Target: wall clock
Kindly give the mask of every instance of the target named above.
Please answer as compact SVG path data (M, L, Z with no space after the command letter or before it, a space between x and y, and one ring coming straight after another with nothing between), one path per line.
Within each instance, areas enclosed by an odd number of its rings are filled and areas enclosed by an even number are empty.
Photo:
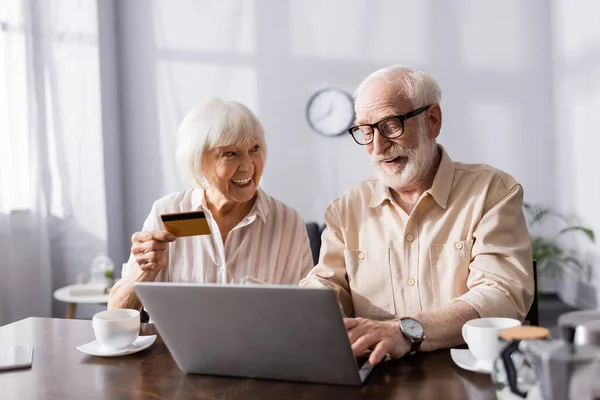
M309 99L306 111L306 116L309 124L313 130L322 135L332 137L344 134L354 121L354 106L352 97L346 92L337 88L326 88L318 91Z

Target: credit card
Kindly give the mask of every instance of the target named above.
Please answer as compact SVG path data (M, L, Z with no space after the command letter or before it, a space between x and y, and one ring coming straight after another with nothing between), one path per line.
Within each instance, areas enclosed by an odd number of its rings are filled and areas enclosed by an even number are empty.
M206 235L211 233L211 231L204 212L200 211L195 211L191 212L182 212L178 213L162 214L161 217L166 230L178 237L182 237L200 235Z

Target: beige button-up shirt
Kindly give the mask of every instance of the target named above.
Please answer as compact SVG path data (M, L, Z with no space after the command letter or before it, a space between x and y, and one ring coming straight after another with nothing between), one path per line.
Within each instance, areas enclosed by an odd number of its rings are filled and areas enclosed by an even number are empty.
M406 316L461 300L473 306L481 317L501 316L524 319L532 302L534 287L531 244L523 212L523 189L510 175L486 165L476 165L453 162L440 145L442 157L431 188L422 194L409 216L395 202L388 188L375 178L360 182L330 203L325 214L326 228L323 234L319 263L300 284L304 286L329 286L335 291L346 315L354 311L355 316L378 319Z

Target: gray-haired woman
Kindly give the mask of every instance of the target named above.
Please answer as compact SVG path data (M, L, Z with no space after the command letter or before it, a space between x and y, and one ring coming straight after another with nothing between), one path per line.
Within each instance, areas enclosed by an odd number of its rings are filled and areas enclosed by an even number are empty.
M192 109L181 123L178 133L177 160L179 167L195 188L171 194L156 201L140 232L135 233L132 237L131 255L128 262L123 265L122 278L111 290L108 308L142 308L132 287L135 282L154 281L212 283L242 283L255 280L276 284L296 284L314 267L304 222L295 210L265 193L259 186L266 157L266 146L262 124L248 108L237 102L214 99ZM166 232L160 214L203 210L212 234L176 238L173 234Z

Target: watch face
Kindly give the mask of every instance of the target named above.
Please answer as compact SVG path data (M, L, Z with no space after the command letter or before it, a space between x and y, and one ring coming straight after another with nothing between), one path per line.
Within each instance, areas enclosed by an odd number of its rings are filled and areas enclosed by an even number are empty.
M307 118L310 125L315 131L326 136L336 136L345 133L347 129L351 126L354 120L354 112L353 101L350 95L341 89L333 88L328 88L319 91L312 96L307 105Z
M416 339L421 339L424 335L424 331L422 326L416 319L410 318L403 318L400 322L403 332L410 337Z

